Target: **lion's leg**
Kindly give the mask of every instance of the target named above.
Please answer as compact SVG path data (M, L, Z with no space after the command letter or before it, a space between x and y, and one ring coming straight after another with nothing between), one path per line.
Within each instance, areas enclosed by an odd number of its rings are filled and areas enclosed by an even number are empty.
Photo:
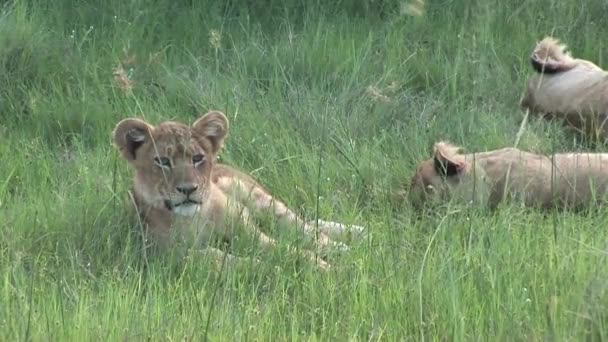
M240 216L245 227L249 233L255 236L259 244L268 249L276 247L277 242L272 238L263 232L252 222L250 214L247 208L243 207L244 208L240 208ZM309 250L292 248L294 247L288 245L288 250L291 252L300 253L323 269L329 269L330 265L325 261L317 256Z
M305 220L299 217L283 203L275 199L268 193L255 183L233 179L228 181L220 182L218 184L227 195L234 198L240 204L246 205L255 212L266 212L270 213L276 217L281 225L290 225L301 226L308 237L315 238L320 245L331 245L331 240L323 231L316 232L314 228L305 222Z
M349 235L356 238L360 238L365 236L366 231L364 227L356 225L349 225L337 222L319 219L317 220L311 220L307 224L314 227L318 223L319 228L332 239L341 240L346 240Z
M252 191L253 205L256 210L265 211L270 211L278 220L281 225L286 226L294 226L302 229L307 236L317 241L320 246L325 247L329 246L336 247L343 250L348 250L348 246L340 242L335 241L327 234L338 230L342 227L334 223L333 226L325 221L319 220L318 230L314 223L308 222L294 212L281 201L280 201L256 186Z
M341 242L333 241L329 235L336 237L342 237L348 233L361 233L366 229L358 226L349 226L344 224L322 220L306 222L306 220L300 217L289 208L281 201L275 198L255 183L252 183L240 180L230 179L229 181L219 182L218 184L228 196L234 197L239 203L248 205L254 212L268 212L275 216L281 225L301 228L308 237L314 240L322 247L336 247L342 250L349 250L348 246Z
M348 246L343 243L336 241L332 239L344 240L347 234L353 234L358 237L363 234L365 230L362 226L348 225L341 223L319 219L313 220L307 222L296 214L281 201L280 201L256 186L252 191L253 203L257 210L271 211L281 224L286 225L294 225L302 228L306 235L312 238L317 238L318 243L322 246L332 246L344 250L349 250Z

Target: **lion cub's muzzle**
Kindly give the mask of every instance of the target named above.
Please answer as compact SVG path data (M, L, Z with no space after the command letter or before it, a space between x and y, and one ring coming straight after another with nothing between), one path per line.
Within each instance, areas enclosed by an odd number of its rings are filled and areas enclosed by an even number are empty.
M165 199L164 204L167 209L171 211L180 211L187 207L196 207L201 205L202 201L201 197L201 193L199 185L194 183L184 183L176 186L174 196L168 199Z

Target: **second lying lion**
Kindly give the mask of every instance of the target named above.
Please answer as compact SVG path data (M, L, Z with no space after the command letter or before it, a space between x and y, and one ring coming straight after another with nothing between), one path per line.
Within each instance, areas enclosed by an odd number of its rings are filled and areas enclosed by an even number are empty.
M564 121L564 123L589 136L593 139L599 138L603 140L608 139L608 124L606 124L608 117L608 72L591 62L583 59L574 58L566 51L567 47L552 37L545 37L535 47L530 57L530 61L536 73L527 82L526 89L521 101L521 106L548 119L556 118Z
M444 141L434 144L433 156L419 165L415 174L412 178L409 192L410 200L414 206L419 208L425 203L439 200L444 201L455 197L468 203L479 203L494 207L507 198L518 199L527 206L546 208L554 207L571 208L581 208L594 202L603 200L608 190L608 154L596 153L559 153L548 156L528 152L515 148L508 148L469 154L460 154L460 148Z

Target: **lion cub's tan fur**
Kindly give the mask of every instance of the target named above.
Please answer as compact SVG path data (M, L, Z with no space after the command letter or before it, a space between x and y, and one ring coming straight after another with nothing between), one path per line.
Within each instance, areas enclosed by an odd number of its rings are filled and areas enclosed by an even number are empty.
M574 58L566 51L567 47L556 39L551 37L546 37L537 44L530 58L531 63L536 73L528 79L525 91L520 102L521 106L548 119L556 118L562 120L566 124L588 135L593 139L599 138L603 140L608 139L608 127L606 123L608 116L608 73L594 63L586 60Z
M132 193L135 204L149 235L162 247L169 246L178 237L192 244L202 244L214 257L224 256L223 252L208 245L213 234L226 239L234 237L236 232L231 229L241 224L251 233L258 237L261 244L267 247L275 246L275 240L260 231L251 221L251 211L272 213L283 223L301 227L309 237L317 236L314 222L305 222L301 219L283 203L275 198L251 177L227 166L216 163L216 158L222 147L228 130L228 120L222 112L212 111L199 118L191 127L177 122L164 122L155 127L139 119L125 119L118 123L114 131L115 145L134 170L134 176ZM333 240L349 228L361 233L364 228L356 226L347 227L339 223L319 220L318 243L323 246L347 246ZM304 254L323 268L330 267L327 262L317 257L310 251L304 250Z
M432 201L445 201L454 197L469 203L486 204L492 208L506 198L520 199L527 206L546 208L555 206L573 208L580 208L596 200L602 200L608 190L608 154L594 153L559 153L549 156L531 153L514 148L508 148L469 154L461 154L458 147L445 142L439 142L434 145L433 157L420 164L411 180L409 195L411 203L416 207L421 207L424 203Z

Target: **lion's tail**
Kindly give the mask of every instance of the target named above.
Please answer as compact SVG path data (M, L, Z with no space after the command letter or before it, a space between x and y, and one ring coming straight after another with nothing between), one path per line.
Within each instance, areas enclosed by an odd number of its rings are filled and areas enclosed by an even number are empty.
M560 73L571 69L576 65L576 61L572 57L567 51L567 46L559 42L559 40L552 37L545 37L544 39L537 43L530 57L531 64L535 71L539 73L550 74Z

